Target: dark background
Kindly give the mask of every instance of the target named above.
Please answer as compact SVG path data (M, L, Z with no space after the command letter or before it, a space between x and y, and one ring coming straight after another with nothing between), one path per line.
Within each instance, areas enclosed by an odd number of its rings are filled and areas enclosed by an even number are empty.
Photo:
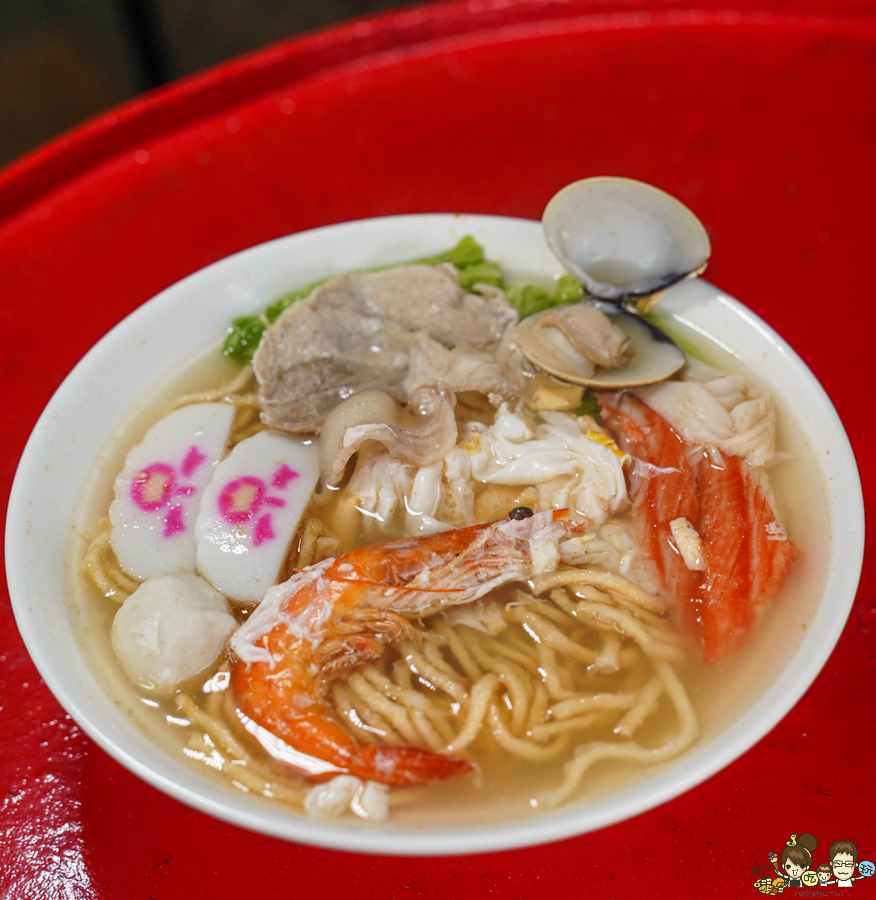
M407 5L403 0L0 0L0 167L13 160L52 137L102 111L144 91L264 45L357 16Z

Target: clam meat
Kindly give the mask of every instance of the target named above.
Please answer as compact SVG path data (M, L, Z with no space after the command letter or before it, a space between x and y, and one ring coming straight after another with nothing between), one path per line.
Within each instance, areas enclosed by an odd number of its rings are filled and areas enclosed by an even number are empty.
M682 367L686 360L683 353L668 336L642 317L627 312L617 305L598 301L587 301L563 307L550 309L527 318L509 331L508 337L532 364L562 381L607 390L648 385L664 380Z
M636 313L631 301L659 292L682 279L703 272L710 254L710 243L704 227L687 207L661 190L630 178L598 177L575 182L560 191L546 206L542 221L546 242L567 271L581 282L591 299L531 316L514 329L510 337L530 363L561 380L597 388L614 389L640 386L665 380L685 365L685 355L664 332Z

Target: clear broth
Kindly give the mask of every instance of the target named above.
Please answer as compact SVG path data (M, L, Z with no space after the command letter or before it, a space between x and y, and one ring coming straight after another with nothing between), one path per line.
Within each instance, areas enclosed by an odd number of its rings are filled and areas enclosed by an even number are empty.
M793 448L794 456L770 472L786 531L802 552L778 598L771 604L741 655L711 668L693 660L676 669L697 712L700 734L690 752L725 731L757 701L778 676L808 626L807 618L794 613L794 596L802 589L811 594L829 550L818 541L819 510L824 508L823 483L817 466L795 423L777 401L777 448ZM71 616L85 658L108 693L144 736L228 790L232 790L228 777L187 756L188 723L169 698L158 698L136 688L121 671L110 645L110 631L117 604L99 595L79 574L82 557L99 520L105 516L112 497L112 485L126 454L175 396L212 387L234 376L239 369L211 347L176 376L161 384L133 410L104 450L82 494L66 560ZM500 752L482 758L476 793L469 778L452 780L435 787L405 789L403 801L392 807L389 826L438 828L493 823L540 813L535 797L562 781L562 760L539 763L523 761ZM656 772L679 762L675 759L656 768L618 761L601 761L589 773L573 804L591 803L653 777ZM728 371L740 369L731 356L693 334L705 360ZM649 743L674 725L674 714L665 702L664 717L654 716L644 740ZM767 389L743 372L752 388Z

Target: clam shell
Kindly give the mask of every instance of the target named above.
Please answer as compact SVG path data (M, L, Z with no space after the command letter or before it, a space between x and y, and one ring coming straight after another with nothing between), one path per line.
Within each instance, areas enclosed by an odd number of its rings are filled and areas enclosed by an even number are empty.
M547 244L567 270L583 284L590 296L615 301L650 295L705 269L711 252L710 241L703 225L684 204L656 187L631 179L605 176L586 179L570 184L555 195L546 207L542 220Z
M551 309L527 318L509 334L526 358L534 365L560 380L599 389L611 390L648 385L664 380L679 370L686 362L685 355L668 336L642 317L626 311L614 304L597 301L586 301L566 308ZM575 326L571 327L561 319L577 317L579 305L605 314L623 335L610 359L599 361L597 354L580 344Z

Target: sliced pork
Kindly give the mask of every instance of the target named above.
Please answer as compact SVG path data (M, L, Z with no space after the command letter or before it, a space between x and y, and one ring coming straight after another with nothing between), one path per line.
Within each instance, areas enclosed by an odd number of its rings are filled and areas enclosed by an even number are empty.
M508 326L517 321L517 314L500 291L490 291L485 297L466 293L458 286L454 273L446 268L414 265L372 273L336 276L315 290L308 298L289 307L267 331L254 358L263 421L274 429L290 432L318 431L333 408L355 394L369 390L380 390L405 403L412 392L422 387L453 391L478 390L498 399L512 399L518 393L484 349L496 344Z

